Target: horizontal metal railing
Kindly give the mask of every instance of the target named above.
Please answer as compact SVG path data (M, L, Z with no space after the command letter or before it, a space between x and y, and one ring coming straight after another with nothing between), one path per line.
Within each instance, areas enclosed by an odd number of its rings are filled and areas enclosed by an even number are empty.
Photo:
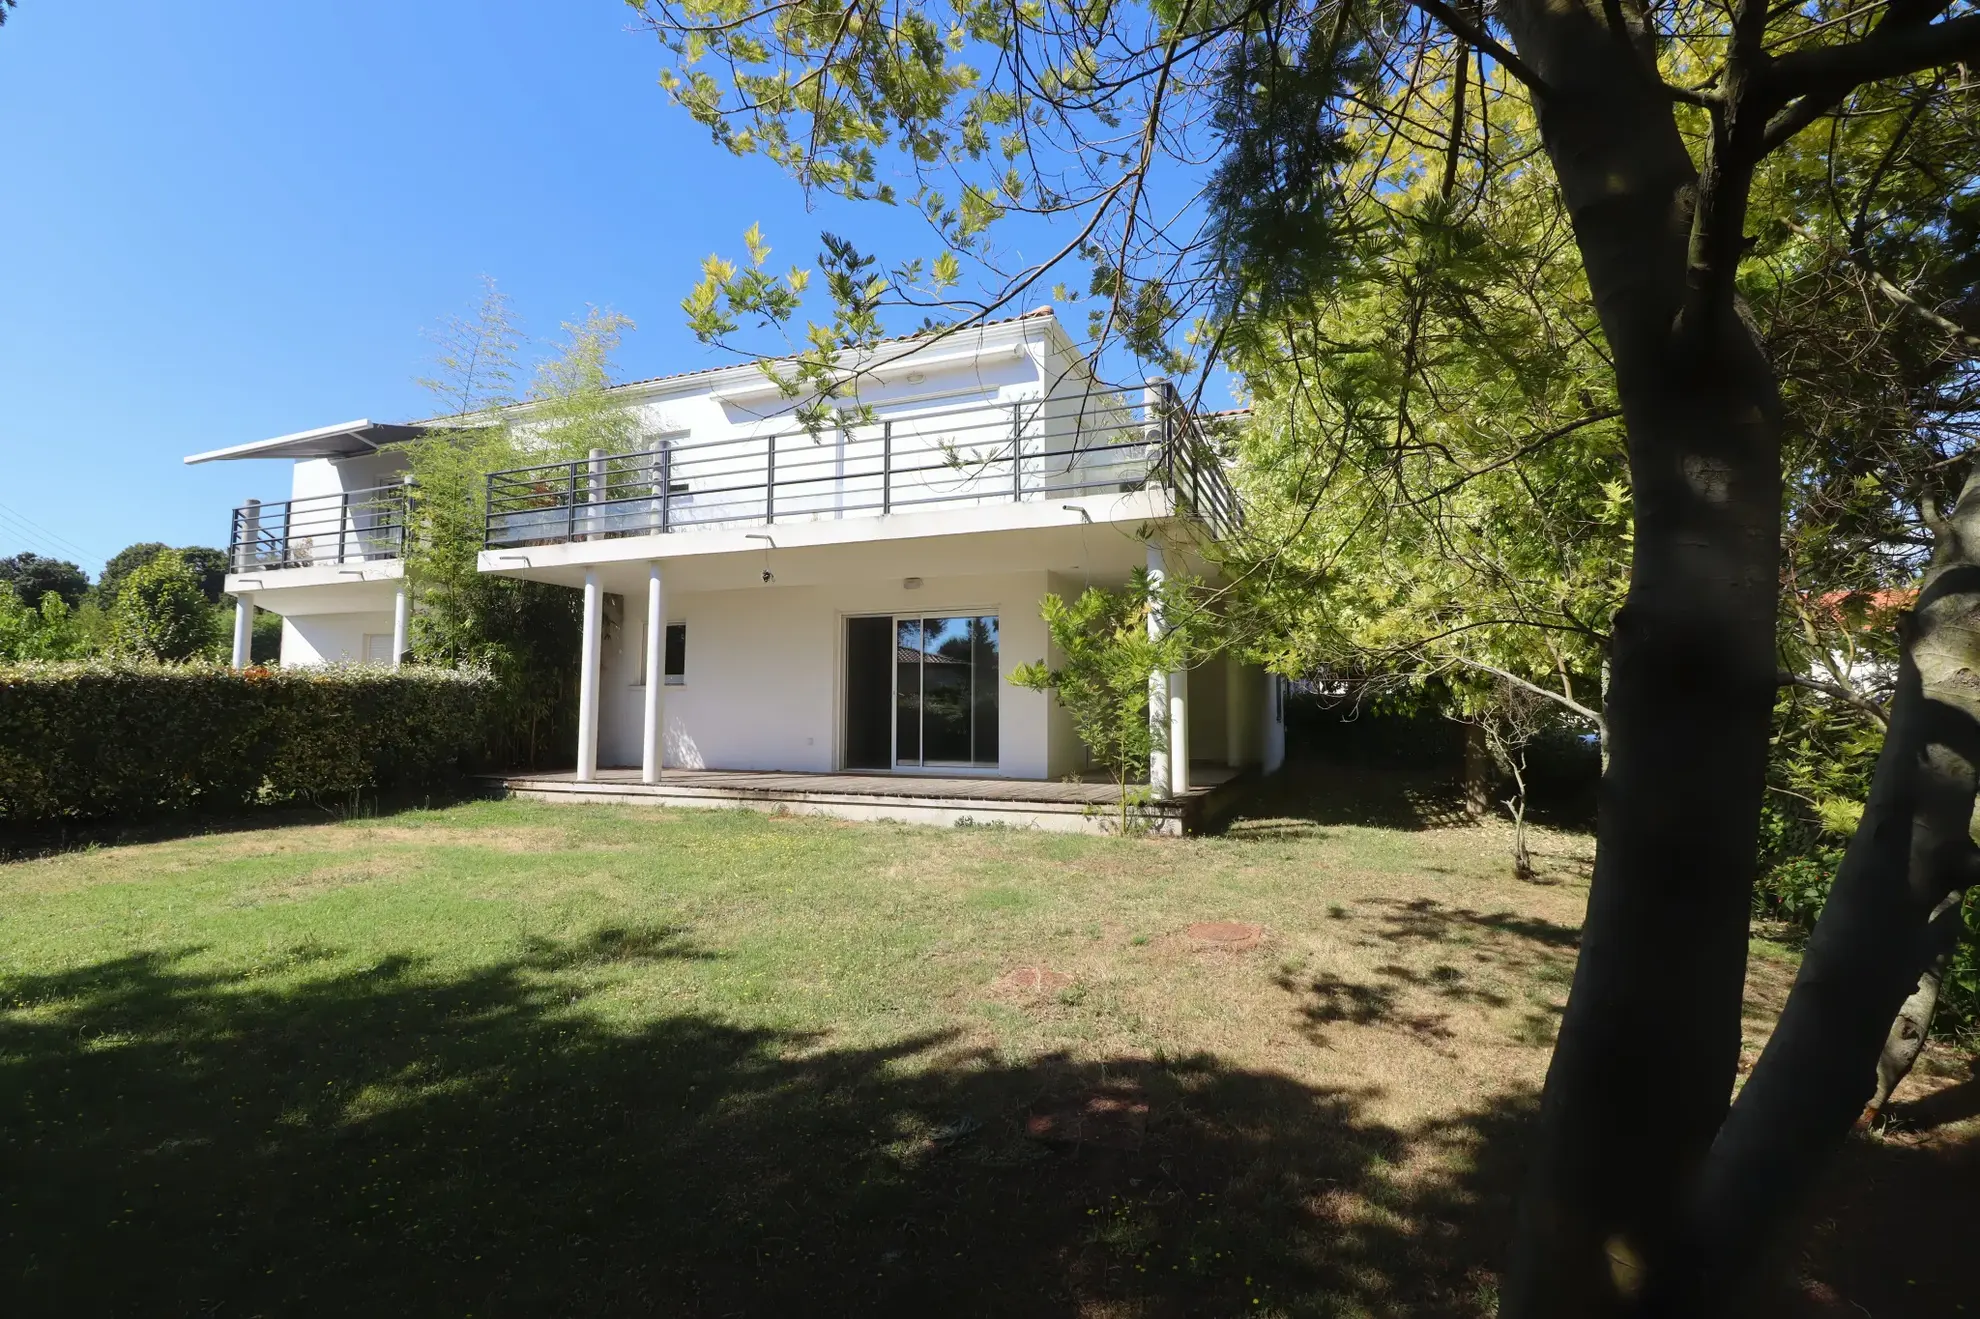
M403 482L370 488L276 502L250 501L233 511L229 551L230 571L238 573L252 570L344 564L403 557L410 483Z
M856 424L817 434L802 430L687 444L659 441L653 448L492 473L486 480L485 545L496 548L674 532L698 528L754 526L884 515L905 511L979 506L1141 489L1154 482L1173 491L1180 508L1223 536L1241 515L1210 436L1172 404L1143 410L1092 397L971 407Z

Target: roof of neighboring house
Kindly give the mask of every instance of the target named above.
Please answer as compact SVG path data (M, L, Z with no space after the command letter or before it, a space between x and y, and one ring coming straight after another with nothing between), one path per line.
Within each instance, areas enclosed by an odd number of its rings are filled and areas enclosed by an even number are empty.
M1834 590L1808 596L1808 602L1812 607L1838 624L1846 622L1849 615L1859 613L1865 616L1859 626L1866 629L1875 625L1877 615L1910 608L1917 600L1918 590L1912 586L1861 590Z

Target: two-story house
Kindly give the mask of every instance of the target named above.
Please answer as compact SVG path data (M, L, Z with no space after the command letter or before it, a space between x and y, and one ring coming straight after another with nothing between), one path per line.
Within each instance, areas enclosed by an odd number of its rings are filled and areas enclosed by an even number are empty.
M753 362L618 386L644 437L635 450L490 475L480 571L559 584L584 593L578 763L573 773L522 785L585 794L660 783L726 801L721 772L781 773L888 779L896 805L904 792L957 801L957 782L1019 802L1041 794L1015 788L1077 777L1088 762L1067 714L1051 698L1007 681L1016 663L1051 657L1041 598L1124 582L1132 570L1210 572L1200 548L1241 515L1204 433L1161 381L1127 397L1102 385L1049 310L948 335L890 341L859 362L858 412L818 433L796 423L788 400ZM359 421L191 456L187 463L273 457L294 462L291 497L235 510L227 590L283 617L282 663L395 662L405 653L410 594L403 568L405 460L390 447L421 428ZM1225 657L1156 682L1161 754L1150 776L1158 796L1180 796L1245 766L1276 767L1284 744L1279 683L1258 670ZM235 662L244 662L249 605L243 603Z

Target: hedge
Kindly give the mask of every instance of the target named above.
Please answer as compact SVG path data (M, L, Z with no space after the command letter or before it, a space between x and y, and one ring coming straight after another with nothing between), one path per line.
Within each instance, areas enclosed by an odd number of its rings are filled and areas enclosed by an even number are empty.
M190 809L221 810L256 804L342 798L357 792L438 785L470 769L485 744L497 683L483 671L412 667L396 672L352 665L288 670L254 667L238 672L216 665L73 662L0 666L0 823L125 820Z

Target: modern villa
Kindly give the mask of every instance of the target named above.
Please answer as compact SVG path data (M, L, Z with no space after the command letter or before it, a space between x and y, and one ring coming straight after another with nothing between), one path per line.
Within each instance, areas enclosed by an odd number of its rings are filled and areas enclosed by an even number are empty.
M1017 663L1053 656L1039 609L1044 595L1122 584L1134 568L1208 574L1202 548L1242 516L1213 445L1165 381L1152 381L1133 398L1103 386L1049 309L943 336L888 341L858 361L860 413L817 435L796 422L785 396L754 362L617 386L643 437L636 449L490 475L479 571L558 584L584 594L578 762L574 772L511 778L511 790L543 795L757 805L896 818L1004 820L1072 829L1105 785L1074 782L1088 762L1068 714L1050 697L1007 681ZM356 421L193 455L186 462L279 458L293 464L289 498L235 509L226 589L239 598L234 662L245 664L252 605L281 615L283 664L398 663L406 650L410 598L402 557L409 478L399 444L423 426ZM1181 800L1248 769L1276 769L1284 742L1280 681L1231 657L1155 682L1163 749L1150 773L1155 797Z

